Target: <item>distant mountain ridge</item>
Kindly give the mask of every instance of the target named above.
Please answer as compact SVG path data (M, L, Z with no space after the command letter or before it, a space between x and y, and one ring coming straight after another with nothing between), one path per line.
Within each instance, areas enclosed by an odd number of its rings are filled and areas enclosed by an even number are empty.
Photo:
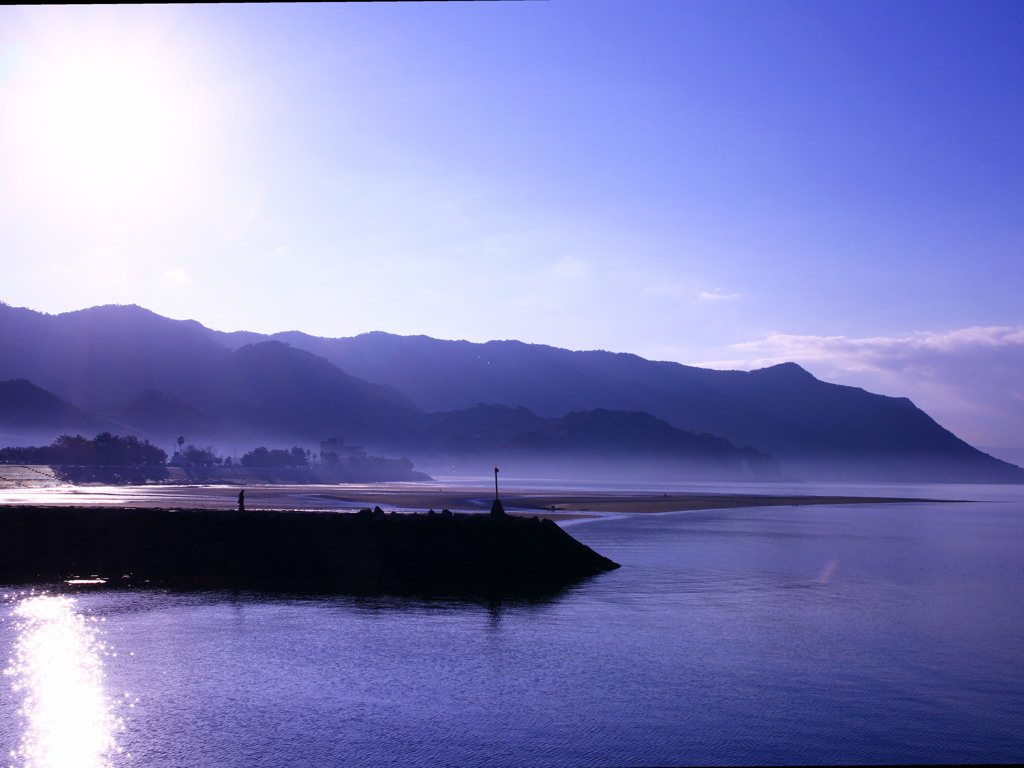
M66 431L97 433L120 427L118 423L102 416L85 411L23 378L0 382L0 438L6 442L14 442L20 439L31 439L36 432L48 433Z
M377 333L328 340L294 331L270 335L213 331L194 321L175 321L136 306L103 306L53 316L0 304L0 380L26 380L82 410L162 444L170 429L219 446L242 440L312 441L333 436L427 461L444 456L475 457L486 465L492 455L530 457L555 472L561 463L625 468L630 462L660 471L713 466L712 457L772 476L788 475L813 479L992 482L1024 482L1024 469L992 458L952 435L905 398L894 398L820 381L793 362L751 372L710 370L603 351L579 352L515 341L476 343ZM28 405L14 407L24 419Z
M777 480L782 476L776 460L749 447L738 448L723 438L678 429L646 413L600 409L572 412L560 418L543 418L526 409L480 403L473 408L429 414L407 444L436 465L466 466L481 456L491 456L521 476L550 476L552 467L562 474L569 468L577 477L598 472L606 478L740 479Z
M516 341L467 342L439 340L424 336L396 336L378 331L348 338L324 339L292 331L270 336L320 355L358 377L388 384L406 393L417 405L428 410L464 409L478 402L523 406L542 416L559 416L574 410L610 409L649 413L679 429L722 436L737 446L750 446L773 456L798 476L837 480L932 481L1024 482L1021 468L982 453L947 431L907 399L884 396L853 387L822 382L793 362L747 372L704 369L671 362L650 361L633 354L598 351L574 351ZM215 333L227 347L253 336Z

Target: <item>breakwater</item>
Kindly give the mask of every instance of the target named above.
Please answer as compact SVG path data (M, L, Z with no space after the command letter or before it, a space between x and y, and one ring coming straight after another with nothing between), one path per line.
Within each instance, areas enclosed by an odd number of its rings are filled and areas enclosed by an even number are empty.
M591 549L547 519L451 513L389 514L379 509L350 513L184 509L93 508L12 506L0 509L0 583L44 583L99 576L113 586L337 591L361 593L431 593L476 594L554 590L581 579L619 566Z

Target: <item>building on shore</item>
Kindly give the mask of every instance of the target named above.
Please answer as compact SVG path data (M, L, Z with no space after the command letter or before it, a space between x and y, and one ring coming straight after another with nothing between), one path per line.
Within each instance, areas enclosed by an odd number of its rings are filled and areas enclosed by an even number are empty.
M349 445L345 445L344 439L336 437L332 437L321 441L320 446L320 455L322 460L327 461L335 461L350 458L362 458L367 456L366 450L359 446Z

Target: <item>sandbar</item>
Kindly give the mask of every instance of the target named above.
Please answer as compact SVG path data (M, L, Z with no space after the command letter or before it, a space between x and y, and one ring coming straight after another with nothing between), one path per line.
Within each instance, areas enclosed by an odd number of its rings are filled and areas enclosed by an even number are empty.
M494 497L494 491L484 486L458 488L444 485L388 483L351 485L285 485L281 484L234 486L219 485L193 486L159 485L109 487L86 487L64 486L58 488L10 490L2 495L0 503L46 506L118 506L144 508L232 509L236 507L239 490L244 490L246 509L344 512L379 506L385 510L420 511L448 509L455 512L488 512ZM502 489L500 496L508 514L534 516L557 520L618 513L651 513L738 508L744 507L896 503L934 500L915 498L869 496L677 492L671 493L579 490L523 491Z
M510 514L524 514L555 518L583 517L595 513L644 513L720 509L762 506L787 506L917 502L930 500L915 498L841 496L679 493L650 493L630 494L610 492L569 492L537 493L501 493L503 505ZM479 510L490 505L493 498L478 491L462 491L440 488L434 491L423 489L389 489L380 491L365 490L322 494L340 503L367 504L423 509Z

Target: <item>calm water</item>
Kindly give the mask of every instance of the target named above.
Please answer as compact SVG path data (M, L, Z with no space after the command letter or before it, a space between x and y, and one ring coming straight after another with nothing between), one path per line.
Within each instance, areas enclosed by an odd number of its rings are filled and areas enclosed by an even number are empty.
M11 589L0 604L0 641L8 661L0 707L0 744L15 766L269 767L330 766L543 766L1021 762L1024 758L1024 489L988 487L800 487L803 493L847 492L984 499L981 503L786 507L614 517L569 525L572 534L623 565L548 602L494 604L397 599L267 598L253 595L84 592L65 597Z

